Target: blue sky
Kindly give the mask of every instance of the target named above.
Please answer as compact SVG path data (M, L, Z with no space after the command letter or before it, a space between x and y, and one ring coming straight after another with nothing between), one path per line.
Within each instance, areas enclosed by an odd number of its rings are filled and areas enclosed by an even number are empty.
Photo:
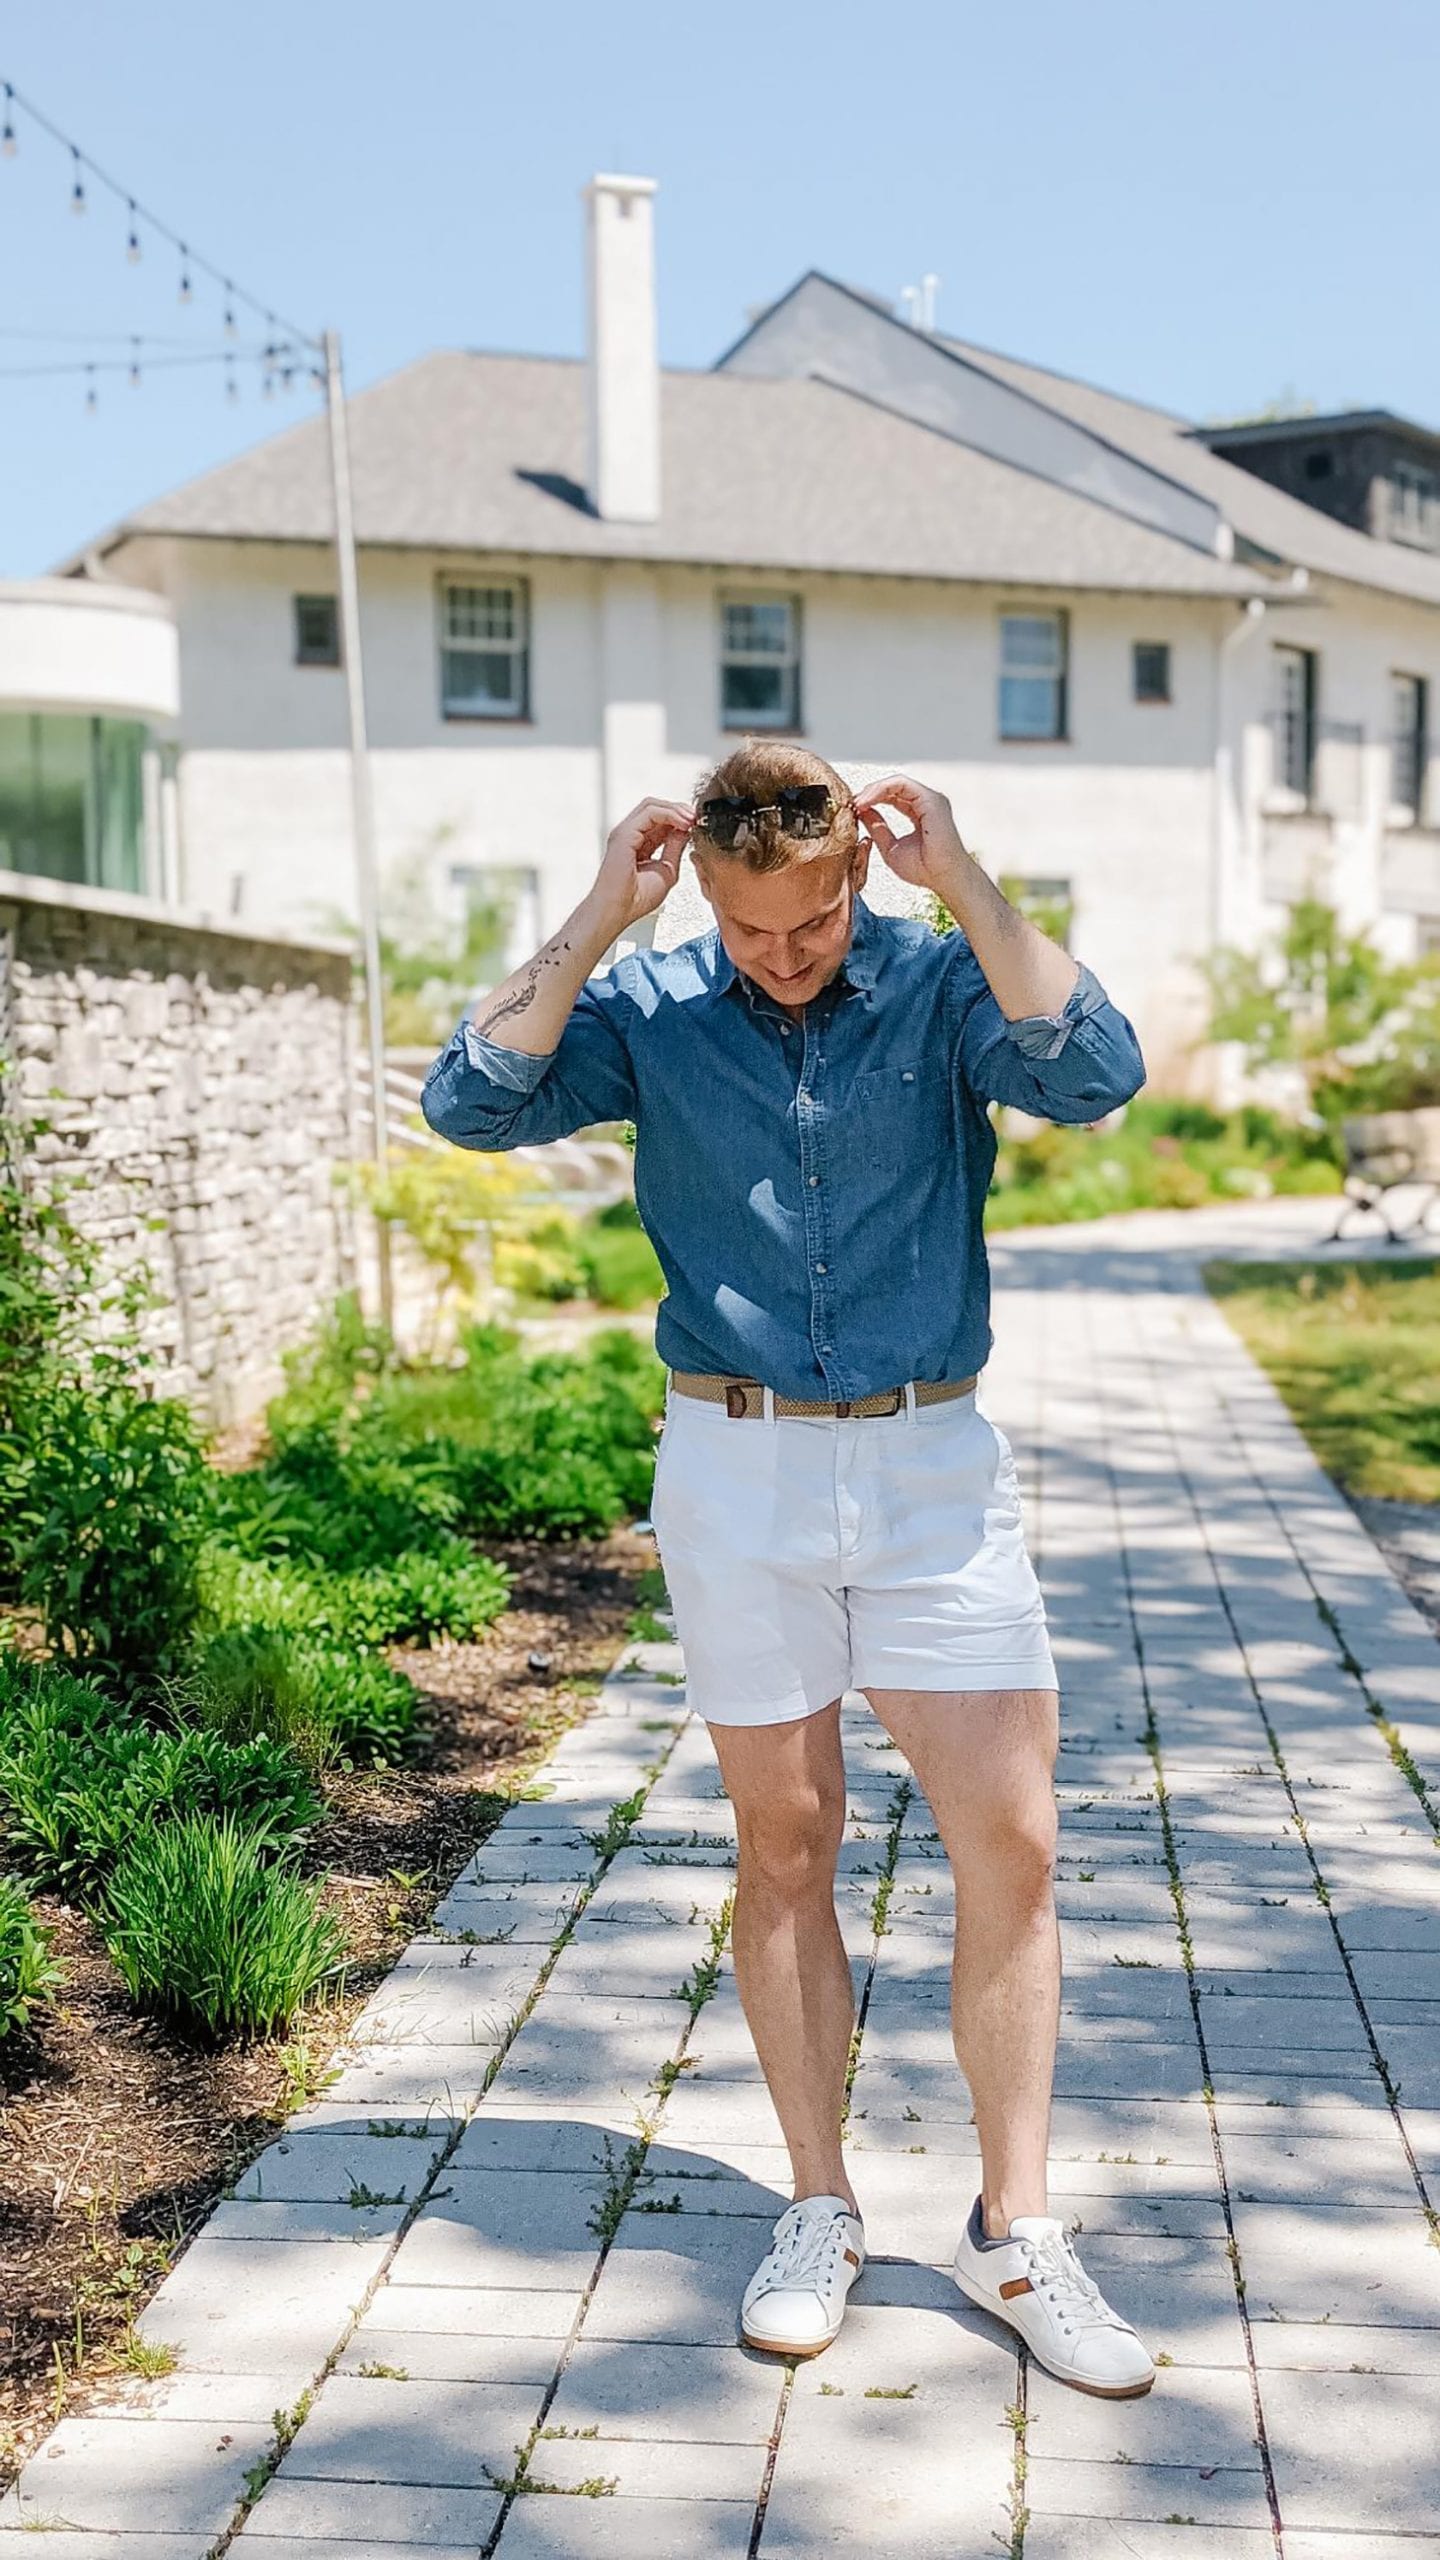
M662 351L668 363L706 365L760 305L811 264L890 295L928 269L940 275L939 325L1198 416L1241 413L1280 396L1389 406L1440 426L1440 341L1432 306L1440 172L1433 136L1440 30L1435 0L1395 0L1381 13L1314 0L1209 0L1204 9L1139 0L938 0L739 0L706 12L645 0L490 1L250 0L242 13L145 0L32 0L0 8L0 70L203 252L301 323L339 326L356 387L441 344L578 353L582 339L581 186L595 167L657 177ZM126 261L124 212L95 193L83 218L69 213L70 166L19 117L20 154L0 171L0 574L38 572L117 515L303 413L307 392L226 402L218 369L97 377L98 409L86 413L84 378L16 379L17 366L124 354L133 331L201 350L221 344L218 298L204 287L182 308L172 256Z

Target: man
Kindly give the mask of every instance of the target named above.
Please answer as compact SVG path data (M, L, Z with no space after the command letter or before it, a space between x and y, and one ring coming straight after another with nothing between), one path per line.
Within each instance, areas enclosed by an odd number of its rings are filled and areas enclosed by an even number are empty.
M854 795L829 765L788 741L748 741L713 774L694 808L647 800L612 832L594 886L541 951L484 1000L435 1061L423 1095L429 1126L460 1144L490 1150L551 1139L600 1120L634 1120L636 1199L667 1279L655 1340L669 1371L652 1512L694 1709L707 1721L738 1825L733 1943L738 1991L793 2162L794 2195L741 2302L744 2341L793 2357L833 2340L866 2247L840 2141L854 1996L833 1895L846 1800L839 1722L842 1693L858 1687L914 1769L956 1878L953 2041L973 2099L983 2179L953 2267L962 2291L1012 2326L1060 2379L1111 2397L1148 2390L1155 2370L1137 2335L1101 2298L1048 2205L1045 2172L1061 1969L1052 1889L1058 1702L1042 1602L1023 1538L1012 1456L973 1392L990 1344L982 1212L996 1147L985 1105L995 1100L1059 1122L1090 1123L1130 1097L1144 1078L1134 1034L1094 978L1011 907L964 847L945 798L901 775ZM717 927L667 952L639 949L592 979L605 950L667 896L688 843ZM959 929L875 913L860 898L872 847L904 882L937 894Z

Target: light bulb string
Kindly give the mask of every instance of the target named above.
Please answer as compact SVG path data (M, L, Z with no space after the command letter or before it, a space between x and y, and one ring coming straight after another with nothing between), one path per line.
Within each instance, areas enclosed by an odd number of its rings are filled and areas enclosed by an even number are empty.
M132 244L137 223L143 223L176 251L182 261L182 279L187 286L193 269L198 270L219 286L229 301L239 301L274 330L281 331L317 356L323 356L323 342L312 333L301 329L252 294L199 252L89 156L10 80L0 82L6 112L6 133L10 132L10 109L19 108L38 128L70 154L74 179L71 201L78 211L85 204L82 170L122 206L130 219Z
M138 347L132 356L56 362L16 367L0 365L0 379L31 379L134 371L141 362L147 371L235 364L238 352L229 348L199 352L151 356ZM292 348L277 345L238 351L239 355L282 374L295 371Z

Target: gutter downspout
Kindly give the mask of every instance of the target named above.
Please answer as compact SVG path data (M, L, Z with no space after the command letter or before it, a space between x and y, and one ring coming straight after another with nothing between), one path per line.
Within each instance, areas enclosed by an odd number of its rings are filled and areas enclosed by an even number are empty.
M1211 882L1210 946L1212 953L1224 945L1227 919L1226 874L1229 834L1227 819L1230 798L1235 797L1237 843L1244 840L1244 818L1239 802L1234 758L1228 736L1229 701L1227 679L1231 654L1242 639L1259 631L1267 611L1266 599L1251 596L1239 621L1221 638L1216 651L1215 740L1212 773Z

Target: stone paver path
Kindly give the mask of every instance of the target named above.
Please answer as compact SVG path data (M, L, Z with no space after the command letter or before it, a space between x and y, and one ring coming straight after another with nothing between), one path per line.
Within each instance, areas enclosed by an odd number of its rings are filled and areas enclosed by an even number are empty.
M341 2075L261 2158L178 2264L142 2323L179 2352L177 2371L55 2431L0 2509L0 2560L202 2560L234 2528L234 2560L397 2560L498 2551L502 2560L820 2560L978 2560L999 2550L1031 2560L1440 2560L1440 2039L1440 1649L1198 1284L1198 1251L1307 1241L1314 1203L1267 1215L1140 1219L1005 1241L998 1251L1000 1345L986 1399L1015 1442L1066 1684L1060 1900L1068 1969L1054 2133L1055 2192L1098 2276L1164 2355L1156 2390L1135 2404L1088 2400L1023 2367L1005 2333L963 2303L945 2269L975 2182L975 2139L948 2036L949 1876L922 1799L858 1696L845 1703L851 1805L838 1894L861 2012L849 2142L872 2255L835 2348L791 2370L735 2346L737 2296L789 2191L777 2125L750 2049L725 1946L734 1829L703 1726L686 1721L674 1648L647 1647L550 1763L548 1797L515 1808L367 2010Z

